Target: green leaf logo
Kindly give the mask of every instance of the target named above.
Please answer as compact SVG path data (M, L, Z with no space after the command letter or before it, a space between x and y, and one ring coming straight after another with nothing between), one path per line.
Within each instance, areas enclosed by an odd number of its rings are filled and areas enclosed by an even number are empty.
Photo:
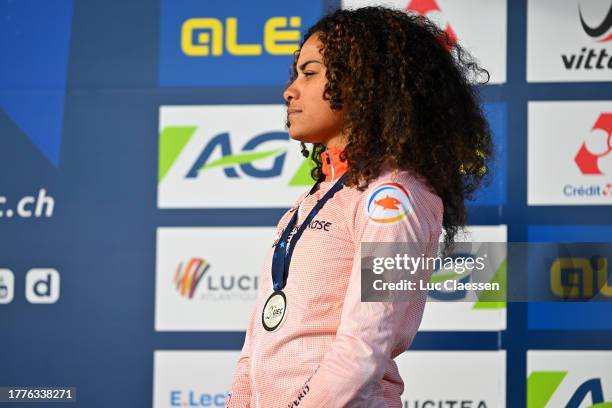
M159 136L159 142L158 146L159 150L158 155L158 184L162 182L169 169L170 169L179 155L190 140L197 129L194 125L193 127L167 127L162 130Z

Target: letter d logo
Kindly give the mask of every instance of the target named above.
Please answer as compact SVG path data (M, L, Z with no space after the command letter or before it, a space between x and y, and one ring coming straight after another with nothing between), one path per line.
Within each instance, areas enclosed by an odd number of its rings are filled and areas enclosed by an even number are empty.
M60 291L60 276L57 270L48 268L35 268L28 271L26 275L26 283L25 287L26 293L26 299L31 303L49 304L54 303L59 299Z

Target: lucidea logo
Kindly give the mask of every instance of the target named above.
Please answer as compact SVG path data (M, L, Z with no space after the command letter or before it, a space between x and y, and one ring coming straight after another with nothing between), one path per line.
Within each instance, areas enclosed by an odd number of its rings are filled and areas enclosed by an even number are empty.
M405 383L412 386L405 387L402 396L402 408L494 408L505 407L506 359L505 351L412 351L408 350L395 358L398 370ZM431 382L432 377L437 380Z
M275 229L271 227L184 227L178 228L164 227L157 230L156 256L156 289L155 328L159 331L238 331L246 327L250 310L256 297L264 261L270 249Z
M158 181L158 208L289 207L302 191L314 183L310 176L311 162L301 156L299 143L290 139L284 127L285 119L285 107L281 105L252 105L246 106L165 106L160 108Z

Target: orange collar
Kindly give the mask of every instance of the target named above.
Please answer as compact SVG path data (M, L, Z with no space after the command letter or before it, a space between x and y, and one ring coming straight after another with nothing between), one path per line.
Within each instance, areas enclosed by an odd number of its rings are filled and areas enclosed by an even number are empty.
M348 163L345 161L341 161L340 156L343 150L338 148L329 148L321 153L322 165L322 171L325 176L325 181L336 181L341 175L345 173L348 167Z

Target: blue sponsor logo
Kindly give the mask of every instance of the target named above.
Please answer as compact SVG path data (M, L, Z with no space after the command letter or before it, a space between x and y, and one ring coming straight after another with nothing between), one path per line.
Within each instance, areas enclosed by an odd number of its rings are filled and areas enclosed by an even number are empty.
M269 141L288 141L289 139L287 132L271 132L258 135L248 141L242 148L242 152L238 154L233 154L230 142L230 137L228 133L222 133L214 137L208 142L187 174L185 178L194 178L198 177L199 172L212 167L222 166L224 172L227 177L234 178L240 177L234 166L238 166L246 176L258 178L266 178L279 176L281 174L286 155L286 149L275 149L257 152L254 151L262 144ZM271 168L256 168L251 162L264 158L274 157ZM222 158L214 161L210 160L211 156L217 150L221 152Z
M209 393L191 390L172 390L170 393L170 406L175 407L225 407L225 399L226 393Z
M564 295L557 296L558 302L529 302L528 307L528 329L559 330L612 330L612 302L585 302L569 301L572 297L583 298L588 294L596 295L596 290L608 285L608 280L601 286L597 286L597 280L601 281L602 270L609 277L609 267L603 267L601 261L602 253L596 253L597 245L589 245L593 253L573 254L572 268L565 268L562 261L558 262L558 268L551 268L544 284L550 287L552 292L556 291ZM528 230L528 238L530 242L573 242L608 243L612 234L612 225L598 226L556 225L558 226L530 226ZM530 274L530 287L539 283L533 282L534 274ZM604 246L609 249L609 243Z
M195 179L205 176L210 169L222 169L225 177L232 178L250 177L255 178L271 178L280 176L284 170L287 153L287 147L267 148L269 142L287 142L291 139L286 132L271 131L255 135L240 147L232 144L232 138L228 132L219 133L206 142L184 176L185 179ZM179 127L165 127L160 134L159 149L160 154L158 182L162 182L166 175L196 131L196 127ZM311 160L304 160L292 177L289 182L290 186L312 185L313 181L310 177ZM241 151L235 151L238 147ZM216 159L212 158L221 155Z

